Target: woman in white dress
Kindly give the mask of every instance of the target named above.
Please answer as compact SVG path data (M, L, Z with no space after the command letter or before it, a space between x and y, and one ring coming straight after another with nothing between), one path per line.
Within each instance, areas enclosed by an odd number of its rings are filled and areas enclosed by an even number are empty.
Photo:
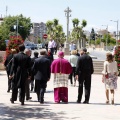
M104 63L104 70L102 71L103 75L103 82L105 83L106 95L106 102L108 105L109 101L109 89L111 93L111 104L114 104L114 89L117 89L117 80L118 76L117 78L118 72L117 63L114 59L111 53L107 53L106 56L106 61Z

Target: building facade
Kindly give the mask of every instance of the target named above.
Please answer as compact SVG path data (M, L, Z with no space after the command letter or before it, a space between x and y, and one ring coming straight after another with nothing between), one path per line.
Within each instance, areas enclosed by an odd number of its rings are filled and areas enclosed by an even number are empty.
M46 24L42 22L40 23L33 23L33 28L32 29L29 37L30 41L35 42L33 43L38 43L38 39L40 39L42 43L43 39L43 35L46 34L47 30Z

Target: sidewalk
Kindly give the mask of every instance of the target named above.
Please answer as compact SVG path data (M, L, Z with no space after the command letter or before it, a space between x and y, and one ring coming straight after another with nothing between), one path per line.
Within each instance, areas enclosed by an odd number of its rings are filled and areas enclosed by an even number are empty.
M73 87L69 86L69 103L67 104L59 103L61 104L56 104L54 103L53 92L53 81L51 77L51 79L48 83L47 91L45 94L45 103L43 104L39 104L41 103L37 102L37 98L35 93L31 93L32 100L28 101L25 101L25 105L23 106L21 106L19 101L17 101L13 104L12 105L10 101L11 93L7 93L7 79L6 72L4 71L0 71L0 120L34 120L38 119L43 120L43 119L48 120L73 120L71 119L78 120L112 120L112 119L116 120L120 120L120 86L119 88L120 82L120 77L118 80L118 88L115 92L115 105L110 105L112 104L106 105L105 103L106 99L105 98L105 92L104 85L101 81L101 75L92 75L91 95L90 100L90 104L78 104L76 103L77 97L77 91L78 87ZM84 95L82 100L83 102L84 100Z

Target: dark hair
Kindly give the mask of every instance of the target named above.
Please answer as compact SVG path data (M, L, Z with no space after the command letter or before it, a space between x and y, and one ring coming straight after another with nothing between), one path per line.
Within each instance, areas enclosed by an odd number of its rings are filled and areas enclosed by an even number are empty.
M83 52L87 52L87 49L86 48L82 48L82 50Z
M36 50L34 53L35 58L36 57L38 57L38 53L39 54Z
M19 51L24 51L25 49L25 48L24 44L20 44L19 47Z
M113 57L112 53L107 53L106 55L106 59L108 62L112 62L113 61Z

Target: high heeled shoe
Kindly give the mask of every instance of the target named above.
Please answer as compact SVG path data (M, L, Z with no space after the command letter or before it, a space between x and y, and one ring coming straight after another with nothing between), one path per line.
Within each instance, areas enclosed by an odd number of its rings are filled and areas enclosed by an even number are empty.
M112 106L114 103L114 99L112 99L111 102Z
M106 104L109 104L109 100L106 100Z

